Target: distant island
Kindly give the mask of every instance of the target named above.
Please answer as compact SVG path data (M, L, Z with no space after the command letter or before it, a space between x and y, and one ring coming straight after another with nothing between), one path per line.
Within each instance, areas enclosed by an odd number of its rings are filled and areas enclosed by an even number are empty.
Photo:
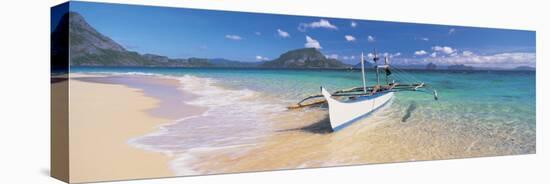
M449 70L474 70L474 67L465 65L463 64L460 64L456 65L451 65L446 68Z
M433 70L437 69L437 67L434 63L430 62L426 67L427 70Z
M515 68L514 69L514 70L529 71L533 71L537 70L533 67L527 66L519 66Z
M200 58L171 58L164 56L152 54L141 54L128 50L108 37L100 33L87 23L81 15L75 12L70 12L62 18L61 22L52 33L52 38L62 38L66 35L67 25L69 30L70 58L70 66L143 66L166 67L251 67L274 68L319 68L323 69L344 68L349 68L350 66L335 59L329 59L318 50L313 48L303 48L289 51L283 54L278 58L270 61L258 62L248 62L234 61L221 58L212 59ZM52 43L52 50L67 50L63 44L56 45ZM52 58L63 58L54 56L59 53L52 53Z

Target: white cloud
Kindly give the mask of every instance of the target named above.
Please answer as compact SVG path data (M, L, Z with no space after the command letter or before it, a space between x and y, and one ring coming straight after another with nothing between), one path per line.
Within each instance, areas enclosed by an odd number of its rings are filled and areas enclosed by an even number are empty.
M456 31L455 28L451 28L450 30L449 28L448 34L451 35Z
M261 32L255 32L255 35L260 36L261 34Z
M242 37L241 37L237 35L225 35L225 38L232 40L242 40Z
M472 56L473 54L473 52L469 51L463 51L462 54L464 56Z
M258 55L254 58L256 58L256 60L260 61L269 60L269 58Z
M367 57L370 59L374 58L374 54L373 53L369 53L368 52Z
M451 48L453 47L445 46L436 46L432 47L432 50L439 52L441 52L449 55L457 51L456 50L456 49Z
M355 21L351 21L350 26L353 28L357 27L357 23Z
M414 55L420 56L425 55L428 53L424 50L418 50L420 51L416 51L415 50Z
M379 53L378 57L383 56L381 57L385 57L392 58L401 56L402 54L401 52L391 53L385 52L383 53ZM372 59L376 56L372 53L368 53L367 56L368 59Z
M350 56L342 56L341 58L344 60L355 60L356 56L352 55Z
M437 65L451 65L462 64L470 66L479 67L487 67L494 68L511 69L520 66L525 66L536 67L536 54L527 52L506 53L502 53L487 55L478 55L472 52L471 54L467 52L466 56L462 53L463 54L453 53L457 55L450 57L439 56L435 51L431 54L435 57L411 58L397 58L392 60L393 63L399 65L425 65L431 62Z
M277 32L279 36L283 38L287 38L291 36L290 35L289 33L284 31L280 29L277 29Z
M385 53L381 53L382 56L390 58L401 56L401 53L399 52L395 53L391 54L393 53L383 52Z
M351 35L346 35L344 36L345 38L348 42L352 42L356 40L356 38Z
M369 34L367 38L368 42L374 42L375 41L375 37L374 37L370 35Z
M417 40L425 41L429 41L430 39L426 37L419 37L421 38L417 38Z
M437 57L437 53L436 52L432 52L434 53L430 54L430 57L434 58Z
M519 66L528 66L535 67L536 53L502 53L491 55L477 55L472 53L472 55L468 56L462 56L454 58L450 58L442 61L443 63L454 64L465 64L474 66L493 67L498 67L511 68Z
M319 42L316 40L306 35L306 42L304 46L307 48L313 48L320 49L322 48Z
M301 23L297 29L303 32L310 28L314 28L312 29L319 28L324 28L336 30L338 29L335 25L331 24L328 20L322 19L321 19L317 22L305 23Z
M338 59L338 55L336 54L329 54L331 55L327 55L324 57L331 59Z

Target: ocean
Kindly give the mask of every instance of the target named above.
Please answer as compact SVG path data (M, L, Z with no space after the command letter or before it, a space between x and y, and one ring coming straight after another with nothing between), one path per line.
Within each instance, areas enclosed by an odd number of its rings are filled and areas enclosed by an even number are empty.
M414 92L397 92L392 102L369 116L340 131L332 133L326 130L328 112L326 107L287 110L286 107L312 94L318 94L321 85L331 91L362 85L360 71L337 70L232 69L226 68L159 68L137 67L71 67L70 73L87 73L132 76L168 77L181 81L179 89L194 94L196 98L181 102L188 105L199 106L207 109L203 114L182 117L173 122L161 126L158 131L130 140L130 144L143 149L161 152L174 156L170 166L177 175L189 175L317 167L424 160L431 160L535 153L536 147L536 79L534 71L477 71L420 70L396 71L389 78L401 83L419 81L426 82L438 91L439 100L435 101L431 94ZM375 84L375 75L372 70L367 70L367 83Z

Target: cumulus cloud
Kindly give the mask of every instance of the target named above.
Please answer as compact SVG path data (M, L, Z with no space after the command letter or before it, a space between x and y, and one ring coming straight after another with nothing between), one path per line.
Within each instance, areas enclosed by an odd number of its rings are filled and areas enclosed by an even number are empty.
M490 55L477 55L472 52L464 51L463 54L454 58L447 58L441 61L444 63L451 64L467 64L475 66L485 66L500 67L504 67L527 66L535 66L536 54L534 53L519 52L513 53L501 53Z
M396 57L401 56L401 53L400 52L392 53L385 52L380 54L385 57L392 58Z
M357 23L355 21L351 21L350 24L351 27L353 28L357 27Z
M342 59L345 60L353 60L357 57L353 55L349 56L342 56Z
M286 38L290 37L290 34L287 32L283 30L279 29L277 29L278 36L283 37L281 38Z
M346 41L351 42L355 41L357 39L351 35L346 35L344 36L346 40Z
M328 54L330 55L325 55L326 58L333 59L338 59L338 55L336 54Z
M491 55L477 55L473 54L469 56L463 56L456 58L449 58L446 62L450 63L454 63L467 64L475 66L485 66L510 68L520 66L528 66L535 67L536 55L535 53L523 53L502 53Z
M451 28L450 30L449 28L448 34L451 35L454 33L455 33L455 28Z
M430 54L430 57L434 58L437 57L437 53L436 52L432 52L434 53Z
M368 42L374 42L375 41L375 37L374 37L370 35L369 34L367 38Z
M392 60L393 63L399 65L425 65L431 62L436 64L445 66L451 65L462 64L470 66L479 67L487 67L494 68L511 69L520 66L525 66L536 67L536 54L528 52L521 52L501 53L485 55L479 55L472 52L465 51L460 54L454 53L457 55L450 57L440 56L435 52L431 53L433 57L419 58L397 58Z
M308 29L313 28L311 29L319 28L323 28L335 30L339 29L335 26L336 25L331 24L328 20L322 19L320 19L320 20L316 22L306 23L301 23L297 29L303 32L307 30Z
M322 48L320 44L317 40L314 39L309 36L306 35L306 42L304 46L307 48L313 48L320 49Z
M370 59L374 58L374 54L373 53L369 53L368 52L367 57Z
M260 61L269 60L269 58L258 55L254 58L256 58L256 60Z
M414 55L420 56L425 55L428 53L424 50L418 50L420 51L416 51L415 50Z
M416 38L416 40L427 41L431 40L427 37L419 37L421 38Z
M473 52L469 51L463 51L462 54L464 56L472 56L473 54Z
M226 40L227 39L234 40L242 40L242 37L241 37L237 35L225 35Z
M456 50L456 49L451 48L453 47L445 46L436 46L432 47L432 50L438 52L444 53L449 55L457 51Z

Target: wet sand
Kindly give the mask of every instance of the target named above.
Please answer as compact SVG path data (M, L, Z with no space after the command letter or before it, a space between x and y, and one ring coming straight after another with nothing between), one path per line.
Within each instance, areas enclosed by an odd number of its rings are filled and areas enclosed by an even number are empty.
M154 98L158 102L156 106L147 110L149 114L156 117L167 118L173 120L203 113L207 109L197 106L189 105L184 102L197 98L197 95L192 94L179 89L181 85L179 81L175 79L147 76L90 76L82 75L74 78L80 81L105 84L123 85L132 88L139 89L145 96Z

